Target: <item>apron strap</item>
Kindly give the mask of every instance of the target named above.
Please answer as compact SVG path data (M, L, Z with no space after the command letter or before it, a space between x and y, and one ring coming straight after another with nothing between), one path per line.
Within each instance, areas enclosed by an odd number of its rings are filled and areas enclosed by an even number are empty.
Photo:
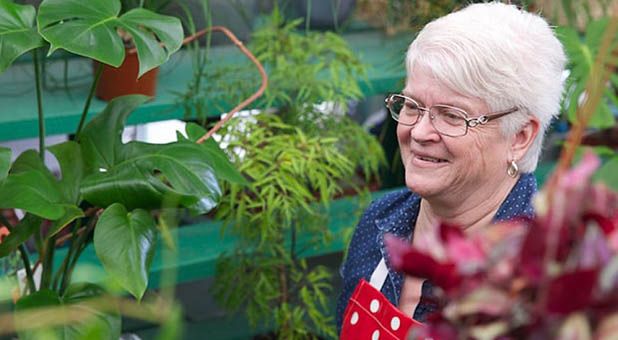
M388 269L386 265L384 257L382 257L381 260L378 265L375 269L370 278L370 284L379 291L380 291L385 282L388 275Z

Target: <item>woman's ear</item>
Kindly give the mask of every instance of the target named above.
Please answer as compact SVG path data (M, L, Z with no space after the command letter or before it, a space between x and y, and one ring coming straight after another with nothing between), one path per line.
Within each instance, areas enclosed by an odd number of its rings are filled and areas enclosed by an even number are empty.
M530 147L535 139L539 131L539 122L537 118L532 116L527 123L525 123L515 135L512 142L511 146L511 150L512 158L517 161L521 159Z

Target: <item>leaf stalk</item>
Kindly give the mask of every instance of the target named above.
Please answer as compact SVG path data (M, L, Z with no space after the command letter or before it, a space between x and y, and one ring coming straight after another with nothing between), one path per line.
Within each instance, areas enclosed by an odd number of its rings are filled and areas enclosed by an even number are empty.
M85 122L88 113L92 98L93 97L103 69L103 64L99 62L96 70L95 77L93 81L82 113L78 127L76 131L76 140L79 140L79 136Z

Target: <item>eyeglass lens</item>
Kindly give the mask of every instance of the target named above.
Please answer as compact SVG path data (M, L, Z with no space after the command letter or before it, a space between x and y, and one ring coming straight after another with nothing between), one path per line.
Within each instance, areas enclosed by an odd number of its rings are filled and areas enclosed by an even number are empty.
M432 123L436 130L442 134L453 136L461 136L466 134L467 130L467 124L464 111L453 107L441 105L435 105L430 108L431 112ZM422 108L415 102L402 96L394 95L390 97L389 108L391 116L397 121L402 124L411 126L415 125L426 112L427 108Z

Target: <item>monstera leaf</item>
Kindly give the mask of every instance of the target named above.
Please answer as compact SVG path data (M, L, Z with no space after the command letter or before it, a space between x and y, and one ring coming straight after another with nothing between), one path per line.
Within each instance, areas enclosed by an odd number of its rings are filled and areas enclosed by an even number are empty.
M58 180L48 169L41 160L38 152L34 150L28 150L21 154L11 167L10 173L4 180L0 177L0 208L15 208L24 210L29 213L43 218L51 220L50 229L46 237L51 237L77 218L83 216L83 211L77 206L80 202L79 186L83 173L83 163L81 159L79 146L74 142L66 142L48 148L56 156L62 171L62 179ZM37 224L26 219L21 221L30 227L21 227L19 232L12 236L22 241L14 243L15 247L37 230L40 225L40 218ZM0 165L1 175L5 174L6 163L10 161L10 155L0 148ZM8 242L6 247L10 244L13 248L5 248L4 243L0 249L0 253L14 249L13 242Z
M203 150L208 154L210 158L218 178L227 180L231 182L247 185L250 185L247 181L233 165L229 160L224 152L220 149L218 144L210 137L201 144ZM194 123L188 123L186 126L186 133L190 140L196 141L204 135L207 131L200 126ZM180 140L181 135L177 136Z
M104 330L97 333L104 335L100 339L118 340L120 336L121 322L119 315L98 310L95 305L84 303L87 299L99 297L104 293L103 289L96 285L88 283L71 285L63 296L58 296L56 292L49 290L41 290L20 298L15 307L15 325L18 330L19 338L23 340L48 339L66 340L83 339L85 334L91 333L93 329ZM33 325L40 324L50 320L57 321L62 324L54 327L48 326L42 329L32 329Z
M65 203L63 204L64 214L58 219L52 221L49 231L46 237L48 238L56 234L76 219L84 216L83 211L77 206L81 203L80 186L84 173L84 164L81 155L81 150L78 144L72 141L67 141L47 148L56 157L61 169L62 177L59 183L59 189Z
M170 55L179 49L182 43L183 31L179 18L162 15L140 8L134 9L120 16L121 5L120 0L44 0L40 5L37 20L39 32L51 45L49 53L61 48L73 53L92 58L103 63L117 67L121 65L125 56L125 50L123 41L117 33L117 29L121 28L130 34L136 47L139 60L139 76L167 61Z
M34 25L35 17L35 10L33 6L15 4L6 0L0 0L0 73L7 69L14 60L22 54L33 49L44 45L44 41L39 35Z
M45 167L36 151L32 150L28 150L20 155L11 168L11 172L7 178L0 183L0 208L15 208L24 210L45 218L53 220L60 218L64 213L63 203L65 203L59 187L59 183L52 173Z
M215 206L221 194L213 166L218 163L212 162L212 158L200 145L185 139L173 143L160 145L137 142L122 144L121 135L126 119L130 113L149 97L133 95L117 98L110 102L104 111L85 126L80 136L80 142L88 175L81 184L81 191L85 200L95 205L105 207L116 202L120 203L129 210L140 208L151 209L161 208L164 197L170 198L196 213L205 213Z
M62 177L60 181L60 187L62 194L66 201L75 204L80 204L80 183L84 175L85 167L81 153L81 148L76 142L70 141L65 142L48 147L48 150L54 155L60 166Z
M123 205L116 203L109 206L100 216L94 235L94 245L97 256L110 276L140 301L147 287L149 270L154 254L156 242L155 220L148 211L137 209L129 213Z

